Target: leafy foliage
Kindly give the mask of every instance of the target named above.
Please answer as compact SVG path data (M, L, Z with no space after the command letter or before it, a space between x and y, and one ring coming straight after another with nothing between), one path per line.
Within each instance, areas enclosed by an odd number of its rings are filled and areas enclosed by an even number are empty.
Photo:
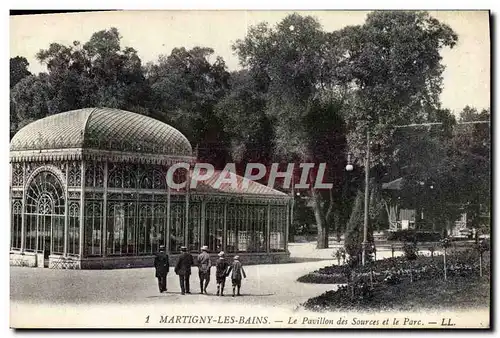
M25 57L17 56L13 58L10 58L10 88L12 88L19 82L23 79L31 74L28 69L29 65L29 63Z
M98 106L104 106L144 112L141 107L148 98L148 92L141 66L141 62L135 50L129 47L120 49L120 36L116 28L112 28L94 33L88 42L82 45L78 40L68 47L57 43L51 43L48 49L42 50L37 53L37 59L47 66L48 72L26 78L15 85L11 91L11 97L16 117L21 121L20 127L28 122L48 115L79 108Z

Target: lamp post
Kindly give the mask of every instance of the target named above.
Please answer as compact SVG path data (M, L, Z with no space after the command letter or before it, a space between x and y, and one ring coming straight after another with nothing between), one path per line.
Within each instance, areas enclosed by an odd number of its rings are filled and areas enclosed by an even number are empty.
M365 266L365 260L366 248L368 244L367 242L368 228L368 216L369 194L369 175L370 153L370 134L367 130L367 147L365 163L365 189L364 212L364 230L363 234L362 253L362 265Z

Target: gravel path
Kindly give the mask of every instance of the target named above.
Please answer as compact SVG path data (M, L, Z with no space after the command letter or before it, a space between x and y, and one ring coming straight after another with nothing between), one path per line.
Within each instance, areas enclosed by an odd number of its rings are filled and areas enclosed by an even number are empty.
M136 304L141 303L145 304L171 302L180 303L219 302L233 302L237 300L230 297L216 297L215 271L212 271L212 279L208 288L209 295L199 295L199 284L196 267L190 281L193 294L184 296L180 294L178 278L173 272L169 273L167 280L167 293L159 294L153 268L105 270L58 270L35 268L11 267L10 285L11 297L11 302L38 304ZM242 297L238 299L239 303L258 305L284 306L294 308L308 299L333 288L333 285L323 285L307 284L296 282L297 278L307 273L332 263L332 261L311 261L313 262L267 265L257 265L245 267L248 278L242 281ZM226 294L232 293L229 277L226 283Z

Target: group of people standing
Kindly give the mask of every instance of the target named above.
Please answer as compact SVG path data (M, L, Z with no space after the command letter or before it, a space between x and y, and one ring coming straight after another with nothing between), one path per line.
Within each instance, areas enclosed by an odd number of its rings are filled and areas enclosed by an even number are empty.
M197 264L200 286L200 294L207 294L207 290L210 280L212 263L207 246L203 246L200 253L197 258L196 264L191 254L187 252L187 248L183 246L174 270L179 277L179 281L182 295L190 294L190 283L191 267ZM246 278L246 274L240 261L238 256L234 256L232 263L227 262L225 258L225 254L222 250L218 255L219 257L215 265L216 269L217 296L223 296L226 278L231 275L233 296L240 296L241 282L242 278ZM154 260L155 275L158 280L158 285L160 293L167 292L166 278L169 271L169 258L164 246L162 245Z

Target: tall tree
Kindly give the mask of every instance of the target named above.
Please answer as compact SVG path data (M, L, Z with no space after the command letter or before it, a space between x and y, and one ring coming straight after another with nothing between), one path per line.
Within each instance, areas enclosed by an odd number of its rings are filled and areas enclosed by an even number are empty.
M366 132L371 131L371 149L373 164L381 163L385 165L400 160L397 156L398 145L391 141L397 125L429 121L429 115L440 107L439 97L442 86L442 74L444 67L441 63L440 50L445 47L454 47L458 38L450 27L431 17L427 12L409 11L381 11L368 14L365 25L344 28L341 32L339 41L344 51L344 63L348 65L351 93L345 112L345 116L349 131L348 138L350 147L357 159L362 163L366 152Z
M218 103L216 107L216 114L223 123L224 131L229 139L232 160L242 166L236 169L244 170L246 164L250 162L257 162L269 165L272 161L272 147L273 131L270 119L265 113L265 92L260 89L256 80L246 69L232 73L229 82L229 89L226 94Z
M52 89L51 98L48 104L50 113L54 113L77 108L93 106L104 106L123 109L136 110L148 97L148 87L142 72L141 61L134 49L129 47L120 48L121 36L116 28L95 32L87 43L82 44L76 40L70 47L52 42L48 49L37 52L37 57L40 62L47 65L49 79Z
M50 44L48 48L39 51L36 56L39 61L47 66L47 73L27 77L20 81L11 89L12 107L11 113L13 117L18 119L20 126L44 116L74 109L97 106L119 108L146 113L145 103L149 100L150 90L142 72L141 61L134 49L128 47L120 48L121 36L116 28L95 32L87 43L82 44L77 41L68 46L57 43ZM18 130L16 125L13 129Z
M13 58L10 58L10 88L12 88L20 81L31 74L28 69L29 65L29 63L25 57L17 56Z
M340 63L345 65L346 79L349 83L349 95L343 111L347 126L349 147L360 166L364 167L367 147L370 147L371 159L369 167L363 170L370 170L371 176L370 183L378 186L383 175L391 166L399 166L401 158L401 143L393 141L396 130L395 126L430 121L434 112L440 108L439 96L441 92L443 67L440 52L443 47L454 47L458 38L450 27L431 17L427 12L407 11L382 11L370 13L364 25L346 27L339 32L337 41L343 53ZM371 142L367 145L367 135L369 131Z
M183 48L174 48L169 56L160 56L158 63L151 63L146 66L146 75L152 91L152 98L150 106L152 114L177 127L186 135L195 146L200 145L198 154L201 160L212 162L217 166L223 166L227 157L227 140L223 128L223 123L215 112L215 106L224 95L228 87L229 74L224 61L221 57L216 57L214 61L209 62L214 53L213 49L201 47L196 47L190 50Z
M10 91L10 103L11 125L11 137L21 128L25 125L35 120L45 117L49 112L48 106L50 89L50 85L48 81L47 74L42 74L37 76L31 75L18 82Z
M342 190L343 175L339 175L345 164L343 123L339 113L343 98L340 91L336 91L336 78L334 74L336 58L335 50L329 49L329 38L316 19L293 14L285 18L273 28L263 23L250 28L245 38L237 41L232 47L239 57L241 65L245 67L253 77L259 89L265 93L265 113L273 128L273 151L276 156L289 161L300 162L327 163L326 181L333 182L335 188L323 190L312 187L309 191L318 228L318 248L328 247L328 224L337 218L332 216L339 210L334 204L340 200L339 195ZM315 172L311 172L309 183L315 184Z

